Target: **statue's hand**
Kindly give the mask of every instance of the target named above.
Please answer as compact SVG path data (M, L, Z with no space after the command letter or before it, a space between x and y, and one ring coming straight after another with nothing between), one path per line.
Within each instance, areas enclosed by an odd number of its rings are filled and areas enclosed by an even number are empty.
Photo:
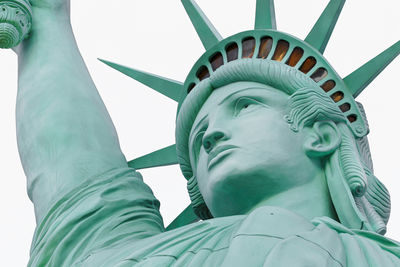
M49 20L69 18L70 0L0 0L0 48L13 48L14 51L18 53L19 49L17 46L26 38L28 37L32 27L38 29L45 29L50 25Z

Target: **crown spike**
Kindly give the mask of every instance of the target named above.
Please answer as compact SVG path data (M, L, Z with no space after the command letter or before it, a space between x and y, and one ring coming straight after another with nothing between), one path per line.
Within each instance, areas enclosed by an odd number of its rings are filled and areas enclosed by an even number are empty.
M128 162L128 166L136 169L140 169L156 167L174 165L174 164L178 164L177 157L176 149L176 145L172 145L165 148L156 151L138 158Z
M167 231L175 229L179 227L187 225L194 222L199 221L199 219L194 212L192 205L189 205L185 210L180 213L170 224L166 229Z
M255 29L276 29L276 20L275 15L274 0L257 0L256 10Z
M343 79L345 83L352 93L355 99L385 68L400 54L400 40L393 45L377 56L349 75Z
M98 59L107 65L140 82L145 85L166 96L173 100L178 101L181 93L183 90L183 83L178 82L170 79L161 77L156 75L144 72L127 67L114 63L102 59Z
M325 49L333 31L342 9L345 3L345 0L331 0L306 38L305 41L311 45L322 53L324 53Z
M182 0L182 3L199 36L206 50L212 47L216 44L223 39L222 37L215 28L200 8L194 0Z

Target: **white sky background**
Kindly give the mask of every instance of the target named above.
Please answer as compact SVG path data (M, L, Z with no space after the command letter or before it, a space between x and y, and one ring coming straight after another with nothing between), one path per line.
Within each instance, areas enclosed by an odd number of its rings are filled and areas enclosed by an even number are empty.
M176 104L159 94L97 61L97 57L102 58L178 80L183 82L191 67L204 51L202 46L179 0L112 0L82 0L72 2L72 24L82 54L118 131L122 148L128 160L174 143L174 127ZM2 174L0 181L0 266L25 266L28 260L29 250L35 224L32 205L26 194L25 177L20 164L16 145L14 112L17 87L17 58L11 50L0 50L0 158ZM347 2L325 53L326 57L343 78L348 74L400 39L400 27L398 19L400 0L352 0ZM375 168L375 174L389 188L392 198L392 213L387 236L400 241L400 185L398 174L400 143L399 110L400 88L398 80L400 73L400 58L398 58L374 81L358 99L366 108L371 129L370 142ZM161 209L166 225L189 203L185 181L177 166L141 171L146 180L162 203ZM227 37L235 33L253 28L254 20L255 0L197 0L200 5L223 36ZM304 39L329 0L275 0L278 29L292 34Z

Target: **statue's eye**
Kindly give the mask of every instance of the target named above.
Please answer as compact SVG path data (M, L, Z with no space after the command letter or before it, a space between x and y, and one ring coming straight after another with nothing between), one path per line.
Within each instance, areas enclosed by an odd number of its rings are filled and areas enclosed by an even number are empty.
M257 105L261 103L256 100L251 98L246 97L242 97L238 99L235 104L234 111L235 116L236 116L244 112L248 112L254 109Z

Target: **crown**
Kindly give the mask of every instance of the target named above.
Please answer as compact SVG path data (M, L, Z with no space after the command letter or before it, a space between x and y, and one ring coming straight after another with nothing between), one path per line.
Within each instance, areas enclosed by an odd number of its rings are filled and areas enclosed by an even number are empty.
M220 68L241 60L254 60L279 63L299 71L311 79L321 91L327 93L347 120L346 122L356 138L360 138L368 134L368 127L364 117L357 105L355 99L383 70L400 52L400 40L343 79L339 76L324 57L323 54L333 31L346 0L331 0L305 39L301 40L291 35L277 30L273 0L257 0L256 10L255 29L239 33L225 39L221 36L194 0L181 0L204 46L206 51L193 66L184 83L176 81L100 59L104 63L155 90L173 100L178 102L178 115L187 111L182 111L182 105L187 97L195 91ZM178 164L178 153L180 158L186 157L175 144L159 150L129 162L129 166L138 169ZM171 224L177 224L181 221L195 220L195 216L189 207ZM190 173L185 172L182 166L181 167L186 178L190 178ZM191 131L187 129L185 134Z

